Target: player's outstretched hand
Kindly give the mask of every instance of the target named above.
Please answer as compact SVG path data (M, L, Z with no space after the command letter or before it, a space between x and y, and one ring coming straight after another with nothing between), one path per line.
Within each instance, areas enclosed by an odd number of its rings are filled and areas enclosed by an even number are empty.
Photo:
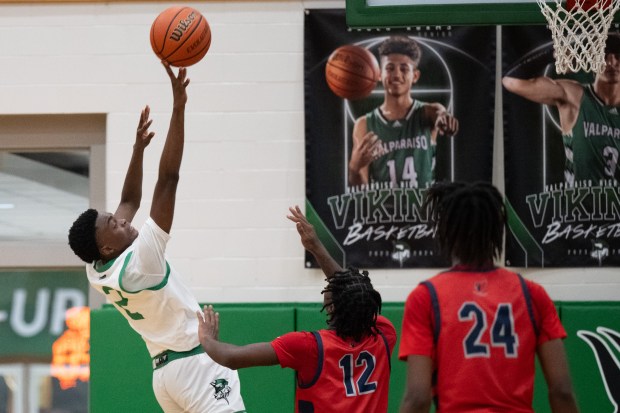
M163 65L171 81L173 91L174 105L184 106L187 101L187 96L186 89L190 82L190 80L187 76L187 69L181 66L178 71L178 75L175 75L169 64L165 61L162 61L162 65Z
M298 205L294 207L289 207L290 215L286 215L288 219L296 223L296 228L301 238L301 241L304 248L313 253L318 251L318 250L322 245L318 237L312 224L310 224Z
M200 343L204 347L206 343L210 340L218 340L219 332L219 313L215 312L212 305L204 305L202 313L199 311L196 312L199 324L199 328L198 333Z
M137 128L136 139L135 145L139 148L143 149L148 146L155 133L149 130L149 128L152 123L152 119L149 118L150 112L150 107L147 105L142 111L140 116L139 123Z

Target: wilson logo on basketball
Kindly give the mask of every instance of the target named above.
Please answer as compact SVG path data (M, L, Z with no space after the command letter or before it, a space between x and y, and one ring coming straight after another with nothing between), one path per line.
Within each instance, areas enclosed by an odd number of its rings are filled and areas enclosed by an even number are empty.
M179 41L195 19L195 13L191 12L186 19L180 20L177 26L170 35L170 39L175 41Z

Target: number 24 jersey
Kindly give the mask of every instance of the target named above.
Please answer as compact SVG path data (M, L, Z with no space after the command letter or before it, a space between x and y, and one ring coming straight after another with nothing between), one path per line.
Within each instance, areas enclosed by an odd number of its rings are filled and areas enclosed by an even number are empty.
M499 409L516 413L532 413L532 406L536 349L541 344L552 339L566 337L553 303L542 287L535 283L524 279L518 274L502 268L493 268L487 271L471 271L456 267L424 282L414 289L406 301L399 358L404 360L410 355L430 356L433 360L436 376L434 390L439 412L494 411Z

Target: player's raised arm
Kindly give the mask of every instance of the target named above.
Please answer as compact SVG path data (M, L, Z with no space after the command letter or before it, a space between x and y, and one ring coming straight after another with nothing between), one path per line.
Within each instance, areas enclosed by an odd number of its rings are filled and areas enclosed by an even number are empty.
M299 206L297 206L288 208L291 214L287 216L288 219L296 223L296 228L301 238L302 245L314 256L327 278L333 277L335 273L343 271L343 268L333 259L320 240L317 235L312 224L309 223L307 219L303 214Z
M549 105L559 105L564 104L570 100L572 89L576 89L577 92L583 90L578 83L572 80L564 79L553 79L543 76L527 79L522 79L506 76L502 78L502 85L509 91L534 102Z
M150 110L148 104L141 112L136 134L136 139L133 148L132 156L128 167L121 195L120 203L113 215L117 218L124 219L131 222L140 206L142 195L143 169L143 155L144 151L154 136L154 132L150 132L149 128L152 122L149 118Z
M190 81L186 76L186 68L179 68L178 75L174 74L168 63L162 62L170 78L173 94L173 109L168 132L160 160L158 176L154 191L153 200L150 213L151 218L156 222L161 229L169 233L173 220L176 192L179 179L179 173L184 147L184 118L187 99L186 89Z
M543 76L533 78L525 80L507 76L502 79L503 85L507 90L533 102L542 104L555 106L558 108L562 132L567 133L571 131L574 126L578 116L579 109L584 91L582 85L575 81L570 79L553 79Z

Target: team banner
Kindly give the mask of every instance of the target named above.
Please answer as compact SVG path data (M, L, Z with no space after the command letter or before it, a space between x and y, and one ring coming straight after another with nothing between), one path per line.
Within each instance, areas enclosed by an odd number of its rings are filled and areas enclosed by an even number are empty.
M410 29L382 31L347 31L344 10L312 10L305 10L305 99L307 215L332 255L343 264L367 268L443 267L450 264L437 254L427 213L422 207L425 189L434 181L446 180L473 181L480 180L491 181L492 171L496 33L496 27L415 27ZM307 255L307 265L317 267L311 256Z
M617 98L620 67L616 66L596 76L589 73L556 74L550 30L543 26L504 26L502 30L503 60L505 161L506 203L509 215L509 227L506 244L506 264L511 266L552 267L616 266L620 264L620 209L618 159L620 147L620 118ZM609 36L608 47L617 57L620 52L620 37Z

